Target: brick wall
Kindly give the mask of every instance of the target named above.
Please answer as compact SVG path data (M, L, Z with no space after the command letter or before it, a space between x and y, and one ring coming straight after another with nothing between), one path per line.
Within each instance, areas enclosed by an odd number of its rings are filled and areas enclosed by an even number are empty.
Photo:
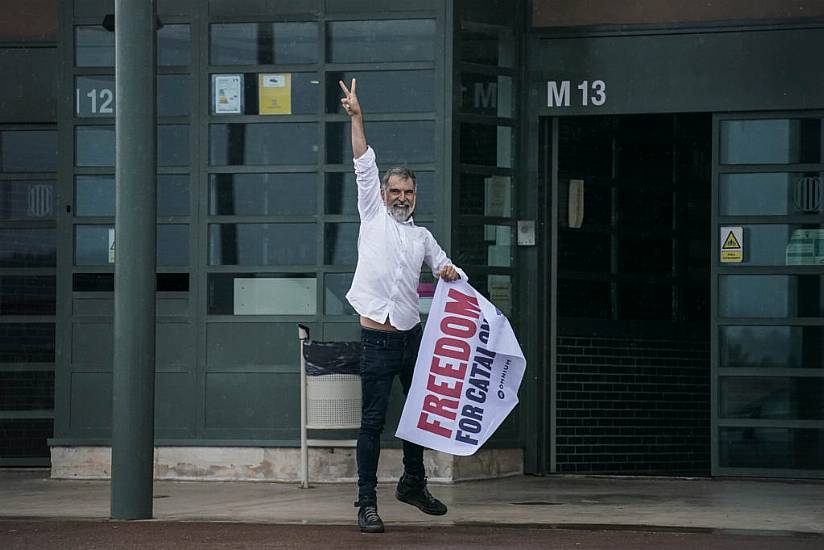
M557 358L557 466L560 473L685 475L708 475L710 470L710 365L709 340L559 336Z

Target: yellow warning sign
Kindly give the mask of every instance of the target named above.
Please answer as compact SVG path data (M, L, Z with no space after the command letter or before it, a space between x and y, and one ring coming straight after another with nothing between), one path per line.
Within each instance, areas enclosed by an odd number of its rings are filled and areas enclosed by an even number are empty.
M733 249L740 249L741 247L733 232L729 232L727 237L725 241L722 246L722 249L728 250Z
M259 114L264 115L292 114L291 91L291 73L284 73L282 74L260 74L258 83L259 101Z
M721 227L721 240L720 261L723 263L741 263L743 260L743 228L739 226L734 227Z

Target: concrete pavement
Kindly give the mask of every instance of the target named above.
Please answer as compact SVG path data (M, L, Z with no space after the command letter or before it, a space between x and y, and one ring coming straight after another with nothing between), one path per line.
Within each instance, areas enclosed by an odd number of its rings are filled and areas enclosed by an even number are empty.
M568 528L618 529L637 528L661 530L716 531L751 533L809 533L824 537L824 482L734 479L561 476L534 477L526 476L493 480L430 485L431 492L451 508L446 516L431 517L393 499L394 485L379 485L379 509L388 529L400 526L486 526L527 525ZM162 521L216 521L275 524L353 525L355 520L355 484L320 484L304 491L293 484L254 482L180 482L164 481L155 483L154 517ZM105 481L70 481L49 479L47 471L0 470L0 519L51 519L104 520L109 518L110 483Z

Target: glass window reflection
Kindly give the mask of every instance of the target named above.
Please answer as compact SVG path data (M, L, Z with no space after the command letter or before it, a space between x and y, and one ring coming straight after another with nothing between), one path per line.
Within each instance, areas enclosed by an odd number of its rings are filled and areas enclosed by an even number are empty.
M157 104L158 116L164 117L181 116L187 116L191 114L192 95L191 92L191 75L179 75L165 74L163 75L158 75L157 84Z
M312 274L230 273L214 273L208 275L208 314L213 315L313 315L317 313L317 278Z
M326 264L343 265L353 265L357 263L357 245L359 230L359 223L331 223L325 225L325 240L324 261Z
M327 273L324 277L325 286L324 299L324 312L328 315L355 315L356 313L345 297L351 286L354 274L352 273Z
M340 102L341 92L339 81L343 80L349 86L353 78L357 78L359 102L368 106L370 113L405 113L434 111L434 70L416 70L414 71L353 71L328 73L326 83L326 108L328 113L344 113Z
M110 245L116 242L113 225L76 225L75 231L74 261L76 266L102 266L113 265L116 258L116 248L110 255ZM188 264L189 226L182 224L159 224L157 228L156 241L156 256L157 264L161 266L183 266Z
M465 113L478 114L505 118L509 118L513 116L512 78L508 76L492 75L480 73L461 73L461 110Z
M720 377L719 400L719 415L724 418L776 419L795 420L824 420L824 409L821 405L821 397L824 393L824 378L772 377L736 377Z
M77 126L75 130L75 165L79 167L113 167L115 162L115 126Z
M763 119L761 120L735 120L721 121L720 130L720 155L722 164L769 164L816 163L821 161L822 129L820 119Z
M494 217L513 217L513 194L511 178L507 176L498 176L478 174L461 173L459 184L461 215L480 215Z
M15 228L13 229L0 229L0 267L18 268L39 267L56 267L56 230L52 228Z
M470 265L500 267L510 267L512 263L512 257L514 250L514 234L513 227L508 225L497 225L470 223L462 223L457 230L456 248L462 252L460 261L456 258L457 263Z
M824 315L824 278L816 275L723 275L719 277L718 303L718 312L721 317L781 318L786 317L818 317Z
M7 130L0 132L0 172L9 173L54 172L57 167L57 132L53 130Z
M77 67L113 67L115 59L114 44L114 33L107 30L100 26L81 26L75 28L75 62Z
M401 20L339 21L328 23L327 44L328 61L334 63L429 61L434 59L435 31L435 24L434 20L414 19Z
M115 212L115 177L111 175L83 175L75 177L75 215L79 217L113 217ZM158 176L157 201L157 215L161 217L180 216L189 216L189 174L166 174Z
M824 328L812 326L721 326L719 332L720 368L824 368Z
M316 225L311 223L288 223L268 224L251 223L247 224L213 224L209 226L209 265L307 265L316 263L316 254L317 242L315 231Z
M318 148L317 123L262 123L260 124L210 124L210 165L215 166L240 165L296 164L317 164Z
M75 63L77 67L113 67L115 63L115 33L100 26L77 26L75 30ZM157 32L157 62L159 66L182 66L191 64L191 39L190 26L186 24L167 25L161 27Z
M317 22L292 22L288 23L245 23L211 24L210 57L212 65L257 65L286 64L305 64L316 63L318 59L319 30Z
M464 28L461 33L460 40L460 50L459 54L461 61L510 68L514 66L515 46L514 37L511 30L502 28L497 30L485 28ZM471 27L471 23L466 26Z
M211 174L210 179L210 215L230 215L251 216L280 215L316 215L317 177L316 173L270 173L268 174Z
M744 245L743 261L734 265L773 266L796 265L824 265L824 226L807 224L802 225L770 224L743 225Z
M379 167L386 168L394 164L430 163L435 160L434 138L434 122L428 121L394 122L376 121L369 124L369 143L375 150ZM327 128L327 161L332 164L351 164L352 155L349 123L328 123Z
M157 215L160 217L187 216L190 214L190 176L187 174L166 174L158 176L157 199Z
M157 32L157 64L160 66L188 66L191 62L191 35L190 26L186 24L170 25L165 23Z
M719 466L731 468L763 468L813 470L821 470L821 458L824 454L824 429L761 428L751 427L742 428L721 427L719 431Z
M189 226L184 224L159 224L157 227L157 263L161 266L185 266L189 264Z
M189 125L159 125L157 131L157 162L159 166L188 166L190 162L189 131Z
M54 218L54 192L55 182L51 180L36 180L16 181L0 181L0 220L45 220Z
M767 215L820 214L824 209L824 189L823 174L819 172L799 172L795 173L780 172L776 173L719 174L719 214L732 216Z
M507 126L499 126L480 124L472 124L462 123L460 127L461 136L460 143L460 163L508 168L512 168L512 128Z

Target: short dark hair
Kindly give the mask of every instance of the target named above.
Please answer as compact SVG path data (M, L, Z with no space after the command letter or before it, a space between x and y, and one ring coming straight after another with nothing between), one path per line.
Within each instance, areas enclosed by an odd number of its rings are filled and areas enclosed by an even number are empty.
M389 180L392 176L397 176L402 179L408 179L412 181L414 186L416 187L416 177L413 171L407 167L394 167L387 170L384 175L381 184L381 190L385 189L388 186Z

